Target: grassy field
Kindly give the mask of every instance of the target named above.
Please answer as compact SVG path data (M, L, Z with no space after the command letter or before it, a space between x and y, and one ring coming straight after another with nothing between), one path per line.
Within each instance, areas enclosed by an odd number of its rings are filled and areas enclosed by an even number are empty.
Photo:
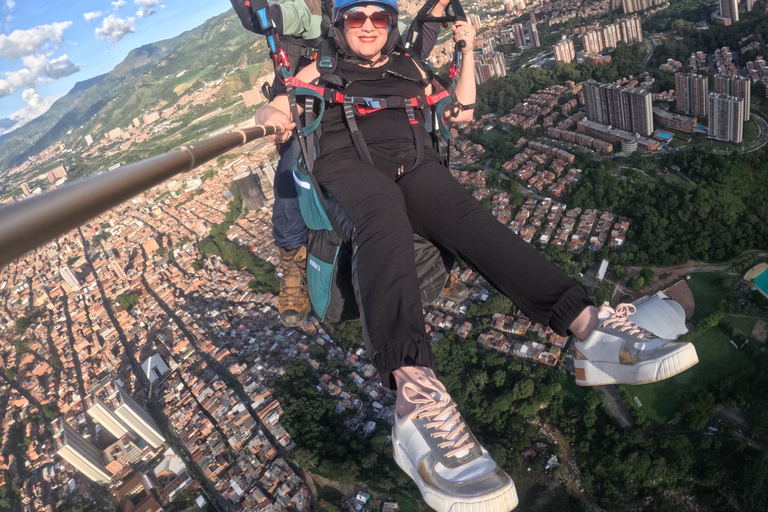
M690 141L682 132L676 132L675 135L676 135L669 144L670 147L675 148L679 148L684 147L688 145ZM670 131L672 130L667 130Z
M748 357L734 347L722 328L716 327L699 336L694 342L700 362L689 370L671 379L656 383L639 386L627 386L630 395L639 399L643 405L641 409L650 421L657 423L665 423L672 419L685 403L701 391L730 376L751 369L751 363ZM723 288L722 284L727 275L721 272L692 273L688 284L693 293L696 306L692 320L694 324L716 311L726 292ZM756 321L752 318L726 317L727 322L750 333ZM637 407L633 402L632 407Z
M729 338L721 329L716 327L703 334L694 341L700 362L692 368L675 377L661 382L639 386L627 386L630 395L639 399L643 405L641 409L651 422L660 423L668 422L683 405L704 389L729 376L752 368L750 360L730 343Z
M695 325L702 319L716 311L720 302L724 295L721 284L726 275L724 273L715 272L711 273L692 273L690 278L688 284L694 296L695 304L695 309L692 321Z
M725 314L724 321L732 326L738 331L746 337L750 337L753 330L757 321L757 318L747 317L734 316Z
M751 144L757 140L760 134L760 130L759 127L755 121L750 119L744 123L743 130L743 143L745 146Z

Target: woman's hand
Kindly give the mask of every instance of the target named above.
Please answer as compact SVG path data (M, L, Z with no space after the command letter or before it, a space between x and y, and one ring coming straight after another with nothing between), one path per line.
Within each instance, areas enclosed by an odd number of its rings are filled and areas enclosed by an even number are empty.
M277 144L285 142L292 136L292 132L296 125L286 113L270 104L269 104L256 111L254 118L257 125L269 126L271 125L282 126L286 129L283 133L279 133L267 136L266 139Z
M465 46L461 50L462 55L466 56L474 51L474 47L475 29L466 21L457 21L452 25L453 38L456 43L463 41L465 42Z

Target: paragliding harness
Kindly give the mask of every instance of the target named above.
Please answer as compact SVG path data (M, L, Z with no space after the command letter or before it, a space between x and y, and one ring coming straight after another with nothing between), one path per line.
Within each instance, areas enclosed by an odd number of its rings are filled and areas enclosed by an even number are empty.
M352 268L354 229L340 206L329 192L322 189L313 174L314 160L318 153L319 130L326 105L341 105L358 158L373 166L373 161L356 121L356 114L364 116L382 109L402 109L406 113L413 133L416 150L415 168L422 161L425 142L415 114L416 109L430 110L430 115L423 116L433 142L447 166L450 134L442 115L448 107L454 117L463 108L473 108L460 104L454 91L460 64L460 45L456 47L450 73L451 83L436 76L425 66L421 67L428 78L413 78L386 70L380 78L391 76L417 82L423 89L434 81L444 89L427 97L404 98L399 96L359 97L345 95L342 91L352 83L335 74L339 54L329 39L321 44L317 52L316 65L320 75L317 85L302 82L283 69L278 71L282 59L279 46L269 48L276 65L276 76L282 77L287 90L290 108L297 125L298 140L302 153L293 172L302 215L309 230L308 245L307 283L312 306L321 321L337 321L360 317L353 284ZM422 304L430 304L440 295L455 256L414 234L417 274L421 287ZM451 0L452 15L439 18L428 16L438 0L428 0L413 21L405 47L395 49L406 55L426 21L448 22L466 18L458 0ZM299 114L297 97L304 97L304 117ZM438 132L446 142L441 142Z

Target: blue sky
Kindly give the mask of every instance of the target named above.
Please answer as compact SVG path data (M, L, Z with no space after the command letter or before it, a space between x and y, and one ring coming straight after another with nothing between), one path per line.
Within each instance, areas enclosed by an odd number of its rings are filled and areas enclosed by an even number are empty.
M206 20L232 8L227 0L0 0L0 125L0 134L18 127L45 112L55 100L68 92L75 83L111 71L133 49L145 44L173 37L202 23Z

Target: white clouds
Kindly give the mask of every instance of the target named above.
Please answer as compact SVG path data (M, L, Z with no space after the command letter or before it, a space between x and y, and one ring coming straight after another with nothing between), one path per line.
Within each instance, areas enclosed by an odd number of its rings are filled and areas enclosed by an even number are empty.
M42 97L35 90L31 89L26 89L28 90L23 91L22 96L23 100L28 103L29 106L34 107L39 107L45 103Z
M70 61L66 54L56 59L51 59L51 54L39 54L41 55L30 56L23 59L24 65L32 72L50 79L54 80L68 76L80 70L79 66L76 65Z
M0 79L0 98L11 94L20 88L33 86L38 76L28 69L22 69L22 70L6 73L5 79Z
M123 0L118 0L114 2L111 2L111 4L115 10L118 10L127 5L127 2Z
M60 44L63 38L63 31L72 25L72 21L54 23L49 25L42 25L26 30L15 30L9 35L0 34L0 55L7 60L10 60L35 54L43 45L50 41Z
M32 89L27 89L22 93L22 97L27 104L24 108L12 114L7 118L0 120L0 134L7 133L24 125L46 112L60 95L48 97L44 98Z
M125 19L116 17L115 15L110 15L103 19L102 26L95 30L95 35L97 39L101 39L110 40L113 44L119 42L126 34L135 32L135 25L134 18L132 17Z
M66 55L53 59L50 53L27 56L23 60L24 68L20 70L6 73L4 79L0 79L0 97L8 96L21 88L33 88L43 77L48 81L56 80L70 75L79 71L80 67L71 62Z
M164 8L163 0L134 0L134 3L139 6L139 10L137 11L136 15L141 18L150 16L156 12L153 8L157 7Z
M9 22L12 20L12 11L15 6L15 4L14 0L5 0L4 6L4 10L8 12L8 14L6 17L6 21Z
M84 17L86 21L91 21L98 18L102 15L102 12L98 11L94 12L90 12L84 13Z

